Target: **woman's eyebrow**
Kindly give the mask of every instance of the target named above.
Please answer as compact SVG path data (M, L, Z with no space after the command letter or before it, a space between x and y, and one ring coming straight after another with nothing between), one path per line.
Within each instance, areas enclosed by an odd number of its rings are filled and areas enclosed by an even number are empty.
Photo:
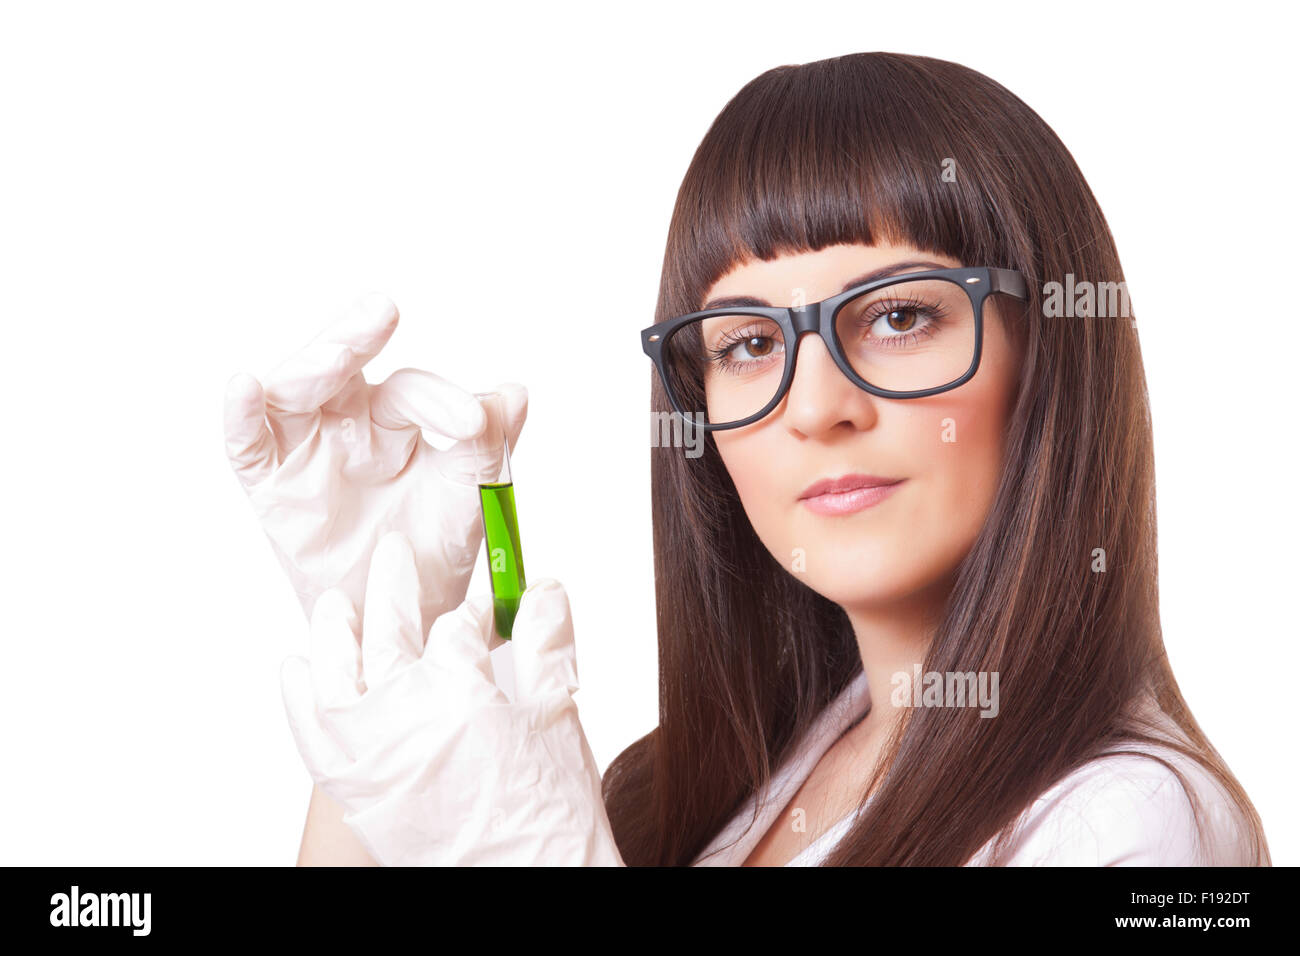
M926 260L909 260L888 265L860 275L846 282L841 289L841 293L857 286L908 270L925 269L947 269L951 266ZM703 311L718 308L728 308L750 306L770 307L770 303L763 299L750 296L726 296L710 300L698 311Z

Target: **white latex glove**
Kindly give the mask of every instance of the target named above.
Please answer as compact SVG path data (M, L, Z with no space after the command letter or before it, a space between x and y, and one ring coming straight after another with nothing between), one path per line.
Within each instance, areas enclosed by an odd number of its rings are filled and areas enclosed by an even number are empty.
M489 652L504 642L494 633L491 595L479 595L437 619L426 642L422 641L416 600L419 585L411 546L399 532L382 538L371 560L363 621L341 591L329 590L318 600L311 624L311 659L289 656L280 669L284 702L297 747L315 783L345 809L343 819L378 863L389 865L622 865L603 804L600 776L571 695L578 687L572 624L567 594L553 578L535 582L524 592L512 630L517 699L511 703L493 682Z
M401 368L378 385L367 384L360 369L384 347L399 322L395 305L381 294L372 293L355 302L341 318L267 376L264 385L248 374L235 375L228 384L225 405L225 440L228 457L309 619L318 596L336 586L361 608L368 562L380 537L390 530L401 530L412 543L424 589L420 596L422 634L444 612L458 606L466 593L483 534L478 491L473 481L474 437L484 431L486 414L473 395L429 371ZM527 392L521 385L499 385L505 411L504 429L513 450L527 412ZM421 427L460 441L443 452L423 440ZM451 479L469 474L466 484Z

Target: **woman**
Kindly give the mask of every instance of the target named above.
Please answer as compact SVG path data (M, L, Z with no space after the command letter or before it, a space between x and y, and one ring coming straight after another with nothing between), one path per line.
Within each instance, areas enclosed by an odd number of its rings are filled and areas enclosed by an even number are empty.
M659 726L612 761L602 792L617 853L627 865L1180 863L1269 864L1267 845L1255 808L1186 708L1168 664L1158 620L1152 436L1138 341L1131 317L1096 307L1124 283L1117 253L1100 209L1064 145L1026 104L987 77L947 61L876 52L769 70L744 86L713 123L686 173L672 221L655 323L642 339L657 366L651 407L707 427L703 456L657 448L652 467L661 705ZM1059 318L1044 304L1055 284L1100 295ZM303 851L345 832L324 802ZM951 696L968 676L977 707Z
M657 317L696 312L720 295L753 295L784 306L795 287L808 287L806 302L828 296L858 272L911 259L1018 270L1027 280L1029 302L998 297L977 375L958 389L912 400L880 399L847 382L817 339L802 336L796 375L782 404L754 425L710 432L709 452L698 459L656 454L652 487L661 674L661 724L611 763L604 780L606 804L620 850L628 864L690 862L808 736L818 713L865 669L872 705L863 721L819 760L792 806L827 810L801 833L781 823L756 843L749 862L785 862L869 794L869 806L826 855L826 864L963 864L1052 786L1079 774L1040 805L1077 817L1057 796L1101 792L1093 808L1134 809L1137 793L1176 797L1161 777L1187 775L1189 795L1238 812L1236 852L1215 862L1268 862L1264 836L1251 802L1195 722L1169 669L1158 618L1152 436L1136 330L1127 317L1046 318L1041 293L1047 283L1123 283L1123 270L1102 213L1065 146L1030 108L996 82L957 64L915 56L863 53L768 71L742 88L709 129L684 179L671 226ZM1001 710L990 720L973 708L886 708L893 673L998 673ZM795 500L807 483L842 470L907 479L877 504L849 516L813 515ZM1151 741L1166 723L1185 736L1153 757L1111 758L1113 785L1099 785L1087 763L1119 740ZM791 552L806 549L806 571L791 573ZM1220 796L1193 772L1198 766L1224 788ZM671 407L657 378L653 407ZM1146 694L1168 720L1152 722ZM941 441L945 422L955 426L956 442Z

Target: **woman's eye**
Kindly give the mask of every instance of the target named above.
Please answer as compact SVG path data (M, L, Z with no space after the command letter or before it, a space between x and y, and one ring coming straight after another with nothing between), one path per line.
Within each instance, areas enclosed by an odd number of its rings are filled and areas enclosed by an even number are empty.
M711 351L718 365L736 369L748 365L757 365L763 360L780 353L782 345L779 337L767 335L753 335L733 338L728 342L724 342Z
M911 331L917 323L917 314L915 309L893 309L878 318L875 325L883 321L889 330L901 333Z
M734 353L733 357L743 357L736 352L743 348L749 357L758 358L766 357L775 350L775 341L769 337L763 336L756 336L736 344L730 351Z

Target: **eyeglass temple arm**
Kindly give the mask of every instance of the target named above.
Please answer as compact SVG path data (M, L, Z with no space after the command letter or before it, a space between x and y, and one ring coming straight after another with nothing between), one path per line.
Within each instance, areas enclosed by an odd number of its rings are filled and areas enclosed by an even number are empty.
M1006 293L1022 300L1028 300L1027 285L1023 274L1015 270L992 268L990 272L992 281L992 291Z

